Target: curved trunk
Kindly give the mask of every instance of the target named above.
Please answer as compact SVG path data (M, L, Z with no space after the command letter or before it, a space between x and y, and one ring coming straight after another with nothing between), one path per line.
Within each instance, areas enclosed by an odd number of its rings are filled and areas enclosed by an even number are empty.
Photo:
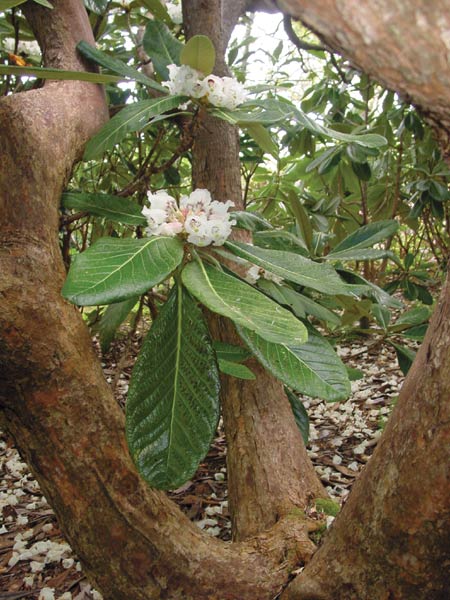
M219 590L223 600L270 599L280 591L297 560L312 551L302 519L286 520L246 544L225 544L204 534L162 493L149 489L137 474L126 448L123 416L103 376L87 330L77 309L65 302L59 293L65 276L58 240L58 207L61 193L88 138L99 128L108 116L101 87L81 82L51 83L40 89L0 99L1 154L0 171L1 224L0 279L0 405L3 410L2 418L56 513L65 534L94 584L108 600L147 600L151 598L213 600ZM87 16L81 0L55 0L53 12L32 3L25 12L43 48L47 66L84 69L75 52L75 45L81 38L93 43Z
M256 376L256 381L247 381L225 376L221 378L221 394L224 424L227 442L227 454L229 505L232 519L233 539L242 540L263 531L298 507L305 508L314 498L327 496L308 457L289 403L279 381L272 376L256 361L252 361L251 368ZM234 201L237 209L242 209L242 199L238 129L223 121L205 114L200 124L193 150L193 187L208 188L215 199L224 201L230 199ZM208 35L216 47L216 61L215 74L224 75L228 73L224 58L229 37L235 24L232 10L227 11L231 4L221 0L187 0L183 3L187 36L202 34ZM209 314L210 327L215 338L231 343L242 344L230 321ZM223 21L222 14L227 14L227 19ZM236 9L235 20L240 14Z
M450 589L450 353L450 283L447 283L423 344L403 386L398 402L376 451L353 488L348 500L322 546L302 573L291 585L282 598L288 600L383 600L387 599L446 600Z

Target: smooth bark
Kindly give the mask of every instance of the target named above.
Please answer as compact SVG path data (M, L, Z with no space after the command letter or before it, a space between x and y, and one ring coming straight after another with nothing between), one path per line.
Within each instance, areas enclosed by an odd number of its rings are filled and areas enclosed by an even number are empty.
M65 302L59 293L65 276L58 240L59 198L86 141L108 117L102 91L98 86L77 82L48 83L41 89L0 99L1 152L0 171L1 224L0 281L0 402L4 423L30 466L57 515L64 532L91 579L107 600L182 599L213 600L219 591L223 600L270 599L280 591L293 567L301 557L312 553L303 519L291 518L278 523L273 529L244 544L224 544L200 532L163 493L151 490L138 476L127 451L124 434L124 418L104 378L86 328L77 309ZM25 11L45 52L46 65L83 69L74 48L81 38L93 43L85 10L80 0L56 0L53 12L32 3Z
M227 445L228 490L234 540L246 539L273 525L284 515L313 503L314 498L327 496L309 459L291 409L281 384L254 360L251 365L257 381L245 381L230 377L222 377L221 398ZM234 201L237 209L242 209L242 198L238 132L236 127L204 114L200 124L193 150L193 187L208 188L215 199L224 201L230 199ZM215 0L184 0L184 19L188 37L198 34L208 35L216 47L216 74L221 76L229 74L224 59L228 40L244 3ZM214 338L243 345L229 321L210 314L209 321Z

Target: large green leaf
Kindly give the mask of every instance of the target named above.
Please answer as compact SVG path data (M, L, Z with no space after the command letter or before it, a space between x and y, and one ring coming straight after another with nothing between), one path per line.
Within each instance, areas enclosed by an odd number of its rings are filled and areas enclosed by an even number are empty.
M290 403L294 416L297 425L300 431L305 445L308 443L309 437L309 419L308 414L303 404L296 394L294 393L286 387L284 389Z
M181 64L187 65L201 72L205 75L209 75L213 70L215 64L216 56L214 45L208 37L204 35L196 35L191 37L182 50L180 57Z
M106 83L117 83L123 78L112 75L95 73L83 71L70 71L59 69L9 65L0 65L0 75L23 75L31 77L35 77L40 79L61 80L75 80L101 84Z
M306 245L302 239L289 232L281 230L274 230L270 231L257 231L253 236L253 241L256 246L267 249L280 250L297 253L306 256L308 251Z
M4 11L13 8L22 4L28 0L2 0L0 4L0 11Z
M130 79L134 80L165 94L168 93L167 89L162 86L142 73L130 67L123 62L108 55L98 50L94 47L84 41L78 43L77 48L84 57L109 70Z
M148 122L150 118L167 112L177 107L186 97L181 96L164 97L145 100L131 104L125 107L103 126L103 127L94 137L90 139L86 147L84 155L84 160L90 160L99 157L107 150L112 149L115 145L123 140L128 133L142 129Z
M269 250L234 241L227 241L224 246L238 256L256 264L282 278L328 294L353 294L363 289L356 286L350 286L342 281L336 272L330 265L317 263L298 254L274 250Z
M169 24L173 23L171 18L164 3L159 0L139 0L138 4L145 6L151 13L155 18L165 22Z
M207 264L192 262L185 267L182 272L182 281L191 293L194 296L212 311L229 318L235 323L254 331L266 339L278 343L283 342L295 344L303 344L307 338L306 327L288 311L236 277L227 274Z
M208 331L200 309L183 288L176 285L145 340L132 374L126 409L126 433L131 455L140 473L151 486L163 489L176 489L190 478L207 452L217 425L219 414L219 377L214 353Z
M249 135L253 138L263 151L268 153L277 158L278 154L278 148L271 135L269 131L262 124L258 123L247 123L243 128L247 131Z
M169 76L167 66L171 64L180 64L180 54L183 44L173 36L166 25L160 21L154 20L150 20L147 24L142 42L145 51L151 59L156 72L160 75L162 79L167 80Z
M394 234L399 229L399 224L394 220L386 220L372 223L361 227L341 241L326 258L330 259L339 258L342 253L359 249L366 249Z
M141 239L133 239L101 238L87 250L74 259L62 291L63 296L75 304L86 305L108 304L118 302L143 293L155 285L165 280L180 263L183 257L183 244L178 238L162 237L152 237Z
M376 260L384 258L393 258L394 256L392 252L386 250L370 248L357 248L355 249L350 249L339 252L333 252L323 257L325 260L348 261L357 261Z
M245 348L241 346L234 345L223 342L218 341L214 341L213 346L217 356L218 360L225 360L233 362L241 362L246 360L252 356L251 352L250 352Z
M147 221L142 214L142 208L136 203L126 198L100 193L65 192L62 196L62 206L66 209L71 209L79 211L85 211L90 214L106 218L112 221L132 225L145 225Z
M108 350L110 345L114 338L117 330L127 317L139 299L138 297L133 297L126 300L108 306L101 318L100 322L96 330L99 333L101 349L104 354Z
M308 330L308 341L301 345L280 344L268 342L253 332L238 326L237 329L239 334L250 349L263 366L286 385L295 390L309 396L322 398L328 401L336 401L348 398L351 388L346 369L344 365L329 343L322 337Z
M391 342L390 343L395 349L400 369L401 369L402 373L406 376L414 361L416 355L415 351L405 346Z

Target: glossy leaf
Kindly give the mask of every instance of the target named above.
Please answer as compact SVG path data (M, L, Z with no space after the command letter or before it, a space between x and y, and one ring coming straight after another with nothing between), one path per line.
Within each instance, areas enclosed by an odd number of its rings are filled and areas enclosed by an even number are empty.
M224 246L238 256L256 264L286 280L329 294L353 294L362 289L349 286L342 281L336 272L331 266L314 262L298 254L281 251L265 249L239 242L227 241Z
M118 302L143 293L155 285L165 280L180 263L183 257L183 244L178 238L162 237L153 237L141 239L102 238L93 244L89 249L75 257L62 291L62 295L75 304L86 305L108 304Z
M130 67L123 62L110 56L109 55L98 50L94 47L84 41L78 43L77 48L84 57L105 68L124 77L137 81L148 87L152 88L166 94L168 93L167 89L162 86L142 73Z
M101 318L99 325L96 329L99 334L101 350L104 354L109 349L110 345L113 340L118 329L125 320L139 299L138 297L133 297L131 298L108 306Z
M286 385L296 391L309 396L322 398L328 401L336 401L348 398L351 391L350 384L345 366L331 346L323 337L309 331L308 341L301 345L278 344L269 342L256 334L239 326L238 331L243 340L263 366Z
M54 8L52 4L46 0L34 0L34 2L43 6L47 8L52 9Z
M107 83L117 83L123 78L112 75L95 73L83 71L70 71L59 69L9 65L0 65L0 75L22 75L30 77L35 77L40 79L59 80L72 80L83 81L102 84Z
M296 423L300 431L305 445L308 443L309 437L309 431L310 427L308 414L303 404L296 394L294 393L285 386L284 390L287 396L293 412Z
M183 47L183 44L173 36L166 25L160 21L154 20L150 20L147 24L142 42L145 51L151 59L156 72L160 75L163 80L167 80L169 77L167 66L171 64L180 64L180 54Z
M399 224L394 220L388 220L384 221L378 221L361 227L341 241L326 258L334 257L343 251L360 249L364 248L368 248L379 242L384 240L394 234L399 229Z
M99 193L65 192L62 196L62 206L66 209L71 209L79 211L85 211L93 215L103 217L116 222L132 225L146 225L147 221L142 214L142 208L137 203L125 198L120 197L107 194Z
M304 241L300 238L289 232L281 230L273 230L269 231L262 231L256 232L253 236L253 240L254 244L262 248L287 251L301 254L301 255L306 256L308 251Z
M212 311L229 318L235 323L254 331L267 340L275 342L285 342L295 344L303 344L307 338L306 327L288 311L236 277L227 274L207 264L193 262L185 266L182 272L182 281L192 295Z
M213 70L215 64L216 56L214 45L208 37L204 35L196 35L191 37L182 50L180 57L181 64L187 65L201 72L205 75L209 75Z
M182 287L176 286L162 309L145 340L132 374L126 409L126 434L131 455L139 471L148 484L159 489L175 489L187 481L194 473L207 452L216 429L219 415L219 377L214 353L209 333L200 310L194 301Z
M103 127L94 137L90 139L86 147L84 155L84 160L90 160L99 157L107 150L111 149L125 138L128 133L140 130L147 125L150 118L160 115L176 108L185 98L181 96L171 96L145 100L131 104L125 107L106 123Z
M255 374L246 366L235 362L222 359L218 358L218 366L220 371L225 374L237 378L247 380L255 380L256 378Z

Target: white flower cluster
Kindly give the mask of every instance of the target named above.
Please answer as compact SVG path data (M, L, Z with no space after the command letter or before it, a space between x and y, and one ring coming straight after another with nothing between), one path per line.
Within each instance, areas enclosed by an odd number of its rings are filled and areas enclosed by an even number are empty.
M230 77L219 77L211 74L205 77L198 71L187 65L178 66L173 64L168 66L169 74L169 81L164 83L172 95L184 95L193 98L204 98L212 105L233 110L246 100L246 94L244 86L235 79Z
M224 203L212 200L210 192L204 189L197 189L188 196L183 196L180 200L179 207L175 199L164 190L159 191L154 194L147 192L150 203L150 208L144 207L142 211L147 220L148 224L146 231L148 235L164 235L172 237L178 235L186 237L188 242L202 247L210 245L221 246L231 233L231 228L237 221L231 220L227 210L235 204L229 200Z

